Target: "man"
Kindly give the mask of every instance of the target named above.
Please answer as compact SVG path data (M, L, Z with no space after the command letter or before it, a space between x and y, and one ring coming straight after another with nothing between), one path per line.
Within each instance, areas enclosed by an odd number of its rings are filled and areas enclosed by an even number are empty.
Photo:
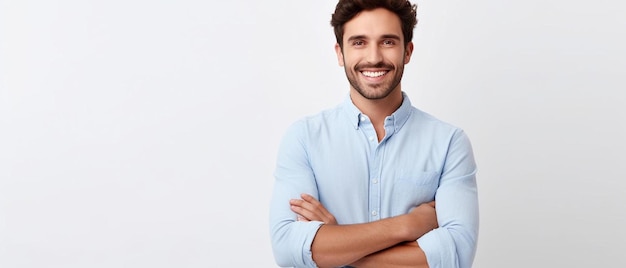
M339 64L344 67L350 85L349 96L337 107L299 121L289 128L279 148L270 216L271 239L276 261L280 266L313 267L470 267L475 254L478 229L478 206L475 176L476 168L470 143L463 131L439 120L413 107L401 87L404 65L409 62L413 49L412 32L417 22L414 5L404 0L340 0L331 21L337 40L335 47Z

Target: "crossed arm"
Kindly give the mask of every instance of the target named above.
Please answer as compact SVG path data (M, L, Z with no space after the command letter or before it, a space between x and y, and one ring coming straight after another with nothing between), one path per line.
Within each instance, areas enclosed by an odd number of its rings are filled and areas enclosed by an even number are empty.
M387 267L428 267L425 255L415 240L429 231L438 228L434 202L426 203L415 207L410 213L373 222L360 224L338 225L333 215L327 211L323 205L313 197L303 193L300 199L290 199L291 210L297 214L299 221L320 221L324 223L319 229L313 241L311 248L314 260L319 267L336 267L346 265L357 267L379 267L383 265Z
M432 203L429 217L427 205L422 204L406 214L363 224L337 225L329 213L324 216L321 209L307 209L313 214L309 215L302 211L297 211L296 207L306 208L308 206L295 203L293 209L289 207L288 200L298 198L298 193L307 193L315 197L319 196L319 189L307 151L307 138L304 132L305 126L298 125L286 136L279 150L270 213L270 234L274 256L278 265L286 267L332 267L350 265L358 267L400 267L408 263L418 267L427 265L426 255L431 266L444 267L471 267L476 248L478 229L478 206L476 180L475 181L476 168L469 141L462 131L455 131L449 143L441 169L439 181L435 195L437 206L436 217ZM300 221L296 221L296 213L301 215ZM434 222L429 228L425 222ZM305 203L316 204L309 200ZM384 265L374 265L380 262Z

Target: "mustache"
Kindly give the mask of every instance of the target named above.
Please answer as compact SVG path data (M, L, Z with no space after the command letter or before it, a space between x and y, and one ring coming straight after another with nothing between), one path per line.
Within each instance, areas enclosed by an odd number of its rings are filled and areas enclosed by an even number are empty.
M379 62L375 64L368 64L364 63L362 64L358 64L354 67L355 71L359 71L362 69L370 68L377 69L388 69L393 70L394 68L394 66L390 64L383 62Z

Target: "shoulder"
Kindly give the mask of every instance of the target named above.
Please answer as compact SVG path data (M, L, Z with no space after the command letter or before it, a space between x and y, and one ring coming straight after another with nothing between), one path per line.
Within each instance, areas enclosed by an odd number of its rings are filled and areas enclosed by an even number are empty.
M315 114L305 116L294 122L288 127L287 133L298 133L303 134L317 131L321 129L329 127L331 125L339 123L340 121L345 122L345 115L342 111L341 106L335 107L323 110Z
M336 129L335 127L341 116L341 109L333 108L324 110L315 114L303 117L290 124L283 135L281 141L280 150L285 152L295 150L301 150L308 151L312 142L320 139L325 133L329 133L328 129Z
M469 143L469 139L463 129L459 127L436 117L417 108L412 107L412 112L406 127L412 132L431 137L434 140L438 140L442 142L451 143L461 142L464 143Z
M425 128L431 130L436 130L449 132L453 132L462 131L460 128L452 124L442 120L434 116L415 107L412 107L411 115L409 119L412 125L421 128Z
M416 108L414 108L410 121L411 121L410 128L412 132L411 135L420 141L430 143L434 148L438 148L445 153L446 162L452 163L458 160L465 160L470 161L467 163L473 163L473 149L469 138L463 129L450 123L446 122Z

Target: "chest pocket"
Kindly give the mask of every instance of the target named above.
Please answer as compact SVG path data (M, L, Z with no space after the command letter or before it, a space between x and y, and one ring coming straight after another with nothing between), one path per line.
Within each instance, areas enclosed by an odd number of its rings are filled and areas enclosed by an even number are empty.
M434 200L435 194L439 184L439 172L433 171L426 171L422 172L416 172L410 175L397 177L393 186L393 195L395 195L395 199L411 207L416 206L422 203Z

